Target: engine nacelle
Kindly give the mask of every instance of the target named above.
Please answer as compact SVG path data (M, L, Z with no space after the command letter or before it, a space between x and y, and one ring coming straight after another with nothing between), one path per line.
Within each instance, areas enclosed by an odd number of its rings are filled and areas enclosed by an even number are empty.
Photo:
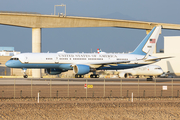
M119 72L119 77L122 78L128 78L129 77L129 73L121 72L120 74Z
M45 72L51 75L56 75L61 73L63 71L61 69L53 68L49 69L45 69Z
M82 75L89 73L91 71L90 66L86 65L77 64L79 65L74 65L73 67L73 71L75 74Z

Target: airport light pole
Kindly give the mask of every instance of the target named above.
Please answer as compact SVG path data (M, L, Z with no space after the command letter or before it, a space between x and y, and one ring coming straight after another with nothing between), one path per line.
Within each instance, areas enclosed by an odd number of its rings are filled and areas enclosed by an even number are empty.
M65 9L65 14L64 14L66 17L66 5L64 4L60 4L62 5L54 5L54 15L56 15L56 7L60 6L63 7L64 5Z

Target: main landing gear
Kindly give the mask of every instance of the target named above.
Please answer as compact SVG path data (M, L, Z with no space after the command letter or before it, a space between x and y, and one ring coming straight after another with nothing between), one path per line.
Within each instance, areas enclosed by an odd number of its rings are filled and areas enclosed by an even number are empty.
M99 78L99 75L97 74L92 74L91 73L90 78ZM84 78L84 75L77 75L76 73L75 78Z
M28 69L24 68L23 69L23 73L24 73L23 77L26 78L28 78L28 74L27 76L26 71Z
M75 78L84 78L84 75L77 75L76 73Z
M99 78L99 75L95 73L97 72L95 71L94 70L93 74L90 75L90 78Z
M92 72L94 73L90 75L90 78L99 78L99 76L100 75L96 74L96 72ZM80 75L76 74L75 77L76 78L84 78L84 75Z
M147 81L153 81L153 76L150 76L150 78L147 78Z
M90 78L99 78L99 75L97 74L92 74L91 73Z

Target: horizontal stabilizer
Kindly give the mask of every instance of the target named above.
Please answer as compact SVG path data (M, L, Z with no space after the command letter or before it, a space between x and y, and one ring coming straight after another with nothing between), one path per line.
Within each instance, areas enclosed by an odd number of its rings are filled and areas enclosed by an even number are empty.
M151 59L144 60L147 61L155 61L163 59L172 58L174 58L172 56L170 57L164 57Z

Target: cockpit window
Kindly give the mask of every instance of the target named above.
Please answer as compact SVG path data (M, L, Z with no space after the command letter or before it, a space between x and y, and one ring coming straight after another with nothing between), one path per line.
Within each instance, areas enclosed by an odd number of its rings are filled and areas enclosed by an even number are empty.
M12 58L9 60L19 60L19 58Z
M160 68L154 68L157 69L162 69Z

